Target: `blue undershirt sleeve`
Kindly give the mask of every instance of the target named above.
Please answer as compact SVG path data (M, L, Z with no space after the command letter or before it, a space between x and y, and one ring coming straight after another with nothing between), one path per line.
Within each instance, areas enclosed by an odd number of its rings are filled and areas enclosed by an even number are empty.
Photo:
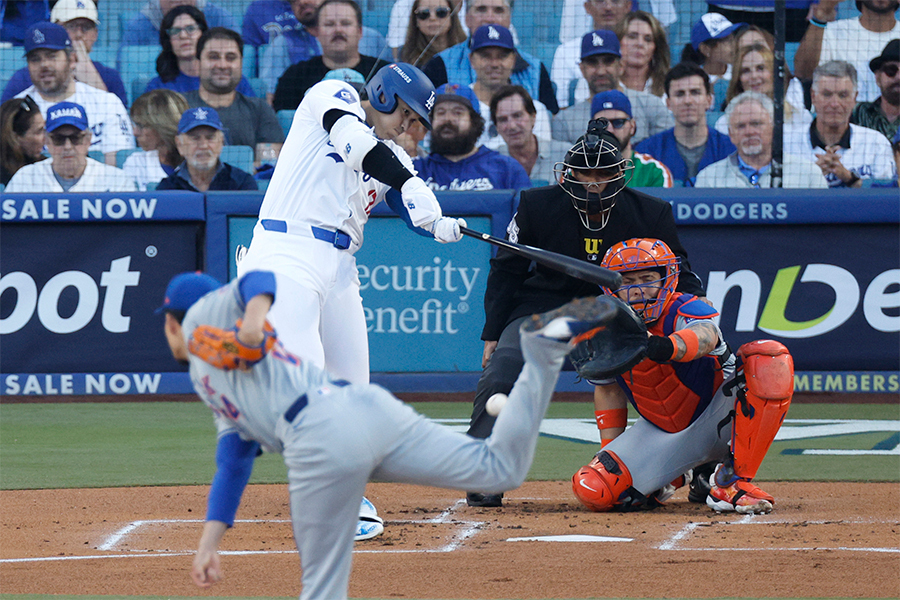
M242 277L238 284L241 300L244 305L255 296L262 294L268 294L275 298L276 287L276 281L274 273L267 271L251 271Z
M242 440L235 431L221 437L218 442L216 452L217 470L212 482L209 494L206 519L225 522L229 527L233 526L235 516L244 490L252 472L254 461L260 450L259 443Z
M407 227L416 233L424 237L434 238L433 234L428 232L422 228L414 226L403 202L401 193L396 188L391 188L385 195L385 202L389 207L394 212L406 223Z

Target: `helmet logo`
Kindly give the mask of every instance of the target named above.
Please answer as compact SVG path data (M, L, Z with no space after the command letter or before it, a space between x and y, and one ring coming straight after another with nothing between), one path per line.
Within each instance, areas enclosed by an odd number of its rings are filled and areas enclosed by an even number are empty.
M604 44L603 40L597 33L593 33L592 36L592 45L595 47L602 47Z
M406 83L411 84L412 80L406 73L395 64L391 65L391 67Z
M425 105L426 110L431 111L433 107L435 102L436 96L434 91L432 91L428 99L426 100Z
M488 36L489 39L495 40L500 38L500 34L499 33L493 26L489 25L489 29Z

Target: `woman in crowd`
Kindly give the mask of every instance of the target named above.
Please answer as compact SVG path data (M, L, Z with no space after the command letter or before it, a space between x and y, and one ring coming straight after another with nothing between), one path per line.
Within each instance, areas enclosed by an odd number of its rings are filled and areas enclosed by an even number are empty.
M735 60L732 78L727 90L723 110L732 99L745 91L753 91L761 93L774 100L774 57L770 47L762 43L742 47ZM784 126L809 126L812 122L812 115L804 108L802 85L786 71L785 75L784 88L786 92L784 104ZM717 120L715 128L722 133L728 134L728 124L724 115ZM795 102L799 93L799 105Z
M157 89L146 93L136 99L130 110L135 136L142 151L131 153L122 167L128 176L135 180L140 190L148 190L148 184L156 184L173 173L175 169L183 160L176 147L175 138L180 117L189 107L184 97L177 92L166 89Z
M703 67L714 86L720 79L728 80L731 76L731 67L735 50L735 33L746 25L742 23L733 24L719 14L707 13L693 26L691 34L691 42L684 47L681 56L681 62L693 62Z
M670 65L670 52L666 31L655 17L645 11L634 11L627 14L616 26L615 32L620 41L621 62L623 68L622 83L628 88L639 91L645 91L661 97L665 94L665 77Z
M157 58L156 65L157 76L148 83L146 91L163 88L182 93L199 89L199 60L196 55L197 40L209 27L202 11L193 6L187 5L179 5L171 9L164 17L160 29L159 38L162 49ZM243 77L236 90L248 96L256 96L247 78Z
M45 121L35 101L29 95L22 98L14 98L4 102L0 108L0 184L5 186L16 172L22 167L45 159L42 153L44 145Z
M465 40L467 36L461 25L458 14L449 0L415 0L409 16L406 38L402 48L395 49L395 54L401 61L420 66L425 65L436 54Z

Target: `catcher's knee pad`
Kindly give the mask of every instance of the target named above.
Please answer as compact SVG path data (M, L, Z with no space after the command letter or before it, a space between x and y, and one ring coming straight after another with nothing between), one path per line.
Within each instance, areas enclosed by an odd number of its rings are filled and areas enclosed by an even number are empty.
M632 477L628 469L614 453L607 451L601 451L589 464L581 468L572 478L573 491L576 497L589 509L596 512L603 512L613 510L620 504L619 499L623 494L627 496L633 482Z
M793 360L785 346L773 340L760 340L743 344L735 354L742 359L743 364L737 375L737 395L731 445L734 458L734 472L741 477L753 479L787 413L793 394Z

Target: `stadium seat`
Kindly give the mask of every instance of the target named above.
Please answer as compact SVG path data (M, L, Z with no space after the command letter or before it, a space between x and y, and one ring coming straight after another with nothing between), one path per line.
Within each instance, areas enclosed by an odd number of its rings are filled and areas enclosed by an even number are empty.
M158 185L158 182L148 182L146 185L146 191L155 191Z
M285 136L287 136L295 114L295 110L280 110L277 112L277 116L283 130Z
M266 98L267 88L266 82L260 78L252 78L249 80L256 97L264 99Z
M131 148L117 151L116 156L116 165L118 168L122 168L126 160L132 153L137 152L142 150L139 148Z
M104 153L98 150L91 150L88 154L89 158L91 158L102 163L106 162L105 161L105 157Z
M134 78L130 84L130 91L132 102L140 96L145 93L148 84L153 77L148 75L143 75Z
M258 56L257 49L253 46L245 45L243 51L243 56L242 71L243 75L249 79L257 78L258 72Z
M254 149L248 146L241 146L233 145L224 147L220 157L222 161L252 174L254 170L253 162L254 160Z
M156 45L148 46L127 46L120 48L118 55L118 71L124 82L133 82L136 77L146 77L151 78L156 76L156 59L161 49Z
M723 111L713 110L709 110L706 114L708 127L715 128L716 122L724 113Z
M6 47L0 47L0 82L3 82L4 87L14 73L26 65L24 58L24 52L21 46L10 46Z

